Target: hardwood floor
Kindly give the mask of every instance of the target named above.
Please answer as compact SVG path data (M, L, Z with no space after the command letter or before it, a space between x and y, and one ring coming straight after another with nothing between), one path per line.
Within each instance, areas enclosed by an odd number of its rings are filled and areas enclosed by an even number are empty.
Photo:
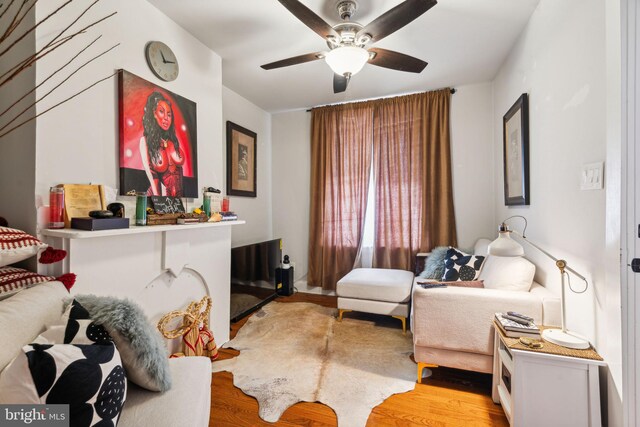
M438 367L432 376L416 386L414 390L406 393L393 395L372 411L367 423L367 427L378 426L509 426L501 406L493 403L490 396L491 388L491 379L489 375ZM234 386L232 375L227 372L213 373L210 426L223 427L262 426L283 426L292 427L309 426L316 427L337 425L336 416L330 408L320 403L299 403L288 409L277 423L267 423L259 418L257 401ZM278 297L277 302L309 302L330 307L336 307L337 297L298 293L288 297ZM221 349L220 358L225 359L235 357L239 352L229 349ZM249 317L231 325L231 338L235 337L238 331Z

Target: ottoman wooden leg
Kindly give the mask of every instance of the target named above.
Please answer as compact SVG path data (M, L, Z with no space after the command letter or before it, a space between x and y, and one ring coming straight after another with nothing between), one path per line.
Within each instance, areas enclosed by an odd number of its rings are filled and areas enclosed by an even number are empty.
M347 309L339 309L338 312L338 321L341 322L342 320L343 314L347 312L351 312L353 310Z
M423 384L422 383L423 370L427 368L436 368L439 366L437 365L419 362L417 364L417 381L419 384Z
M406 317L402 316L391 316L394 318L401 320L402 324L403 334L407 335L406 334Z

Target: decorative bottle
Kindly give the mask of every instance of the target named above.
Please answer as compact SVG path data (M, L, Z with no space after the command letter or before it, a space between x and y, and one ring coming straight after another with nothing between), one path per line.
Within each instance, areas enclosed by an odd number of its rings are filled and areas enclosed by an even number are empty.
M49 214L49 229L61 229L65 227L64 220L64 189L61 187L50 187Z
M147 224L147 211L146 213L147 205L147 193L137 193L136 202L136 222L135 220L137 226L143 226Z

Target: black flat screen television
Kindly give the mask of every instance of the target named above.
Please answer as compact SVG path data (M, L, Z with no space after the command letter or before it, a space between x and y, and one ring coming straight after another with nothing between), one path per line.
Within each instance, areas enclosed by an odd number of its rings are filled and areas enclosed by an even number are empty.
M280 266L282 258L282 246L281 239L274 239L268 241L232 248L231 253L231 298L230 317L232 322L236 322L250 313L277 297L275 285L275 269Z

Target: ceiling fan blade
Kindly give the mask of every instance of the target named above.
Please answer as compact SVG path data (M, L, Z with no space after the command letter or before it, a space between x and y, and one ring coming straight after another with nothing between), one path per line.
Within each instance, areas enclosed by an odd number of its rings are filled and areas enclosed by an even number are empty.
M369 34L372 38L372 42L377 42L413 21L438 3L436 0L407 0L391 9L374 20L357 33L357 38L365 34Z
M277 0L302 22L319 35L325 39L329 36L339 37L338 33L326 22L319 16L299 1L297 0Z
M277 61L267 64L261 65L261 68L268 70L309 62L316 60L321 59L325 56L325 52L316 52L297 56Z
M417 58L404 54L398 52L380 48L372 48L367 51L372 52L376 55L368 61L370 64L399 71L418 73L422 72L428 63Z
M333 81L333 85L334 93L340 93L346 91L350 78L334 73Z

